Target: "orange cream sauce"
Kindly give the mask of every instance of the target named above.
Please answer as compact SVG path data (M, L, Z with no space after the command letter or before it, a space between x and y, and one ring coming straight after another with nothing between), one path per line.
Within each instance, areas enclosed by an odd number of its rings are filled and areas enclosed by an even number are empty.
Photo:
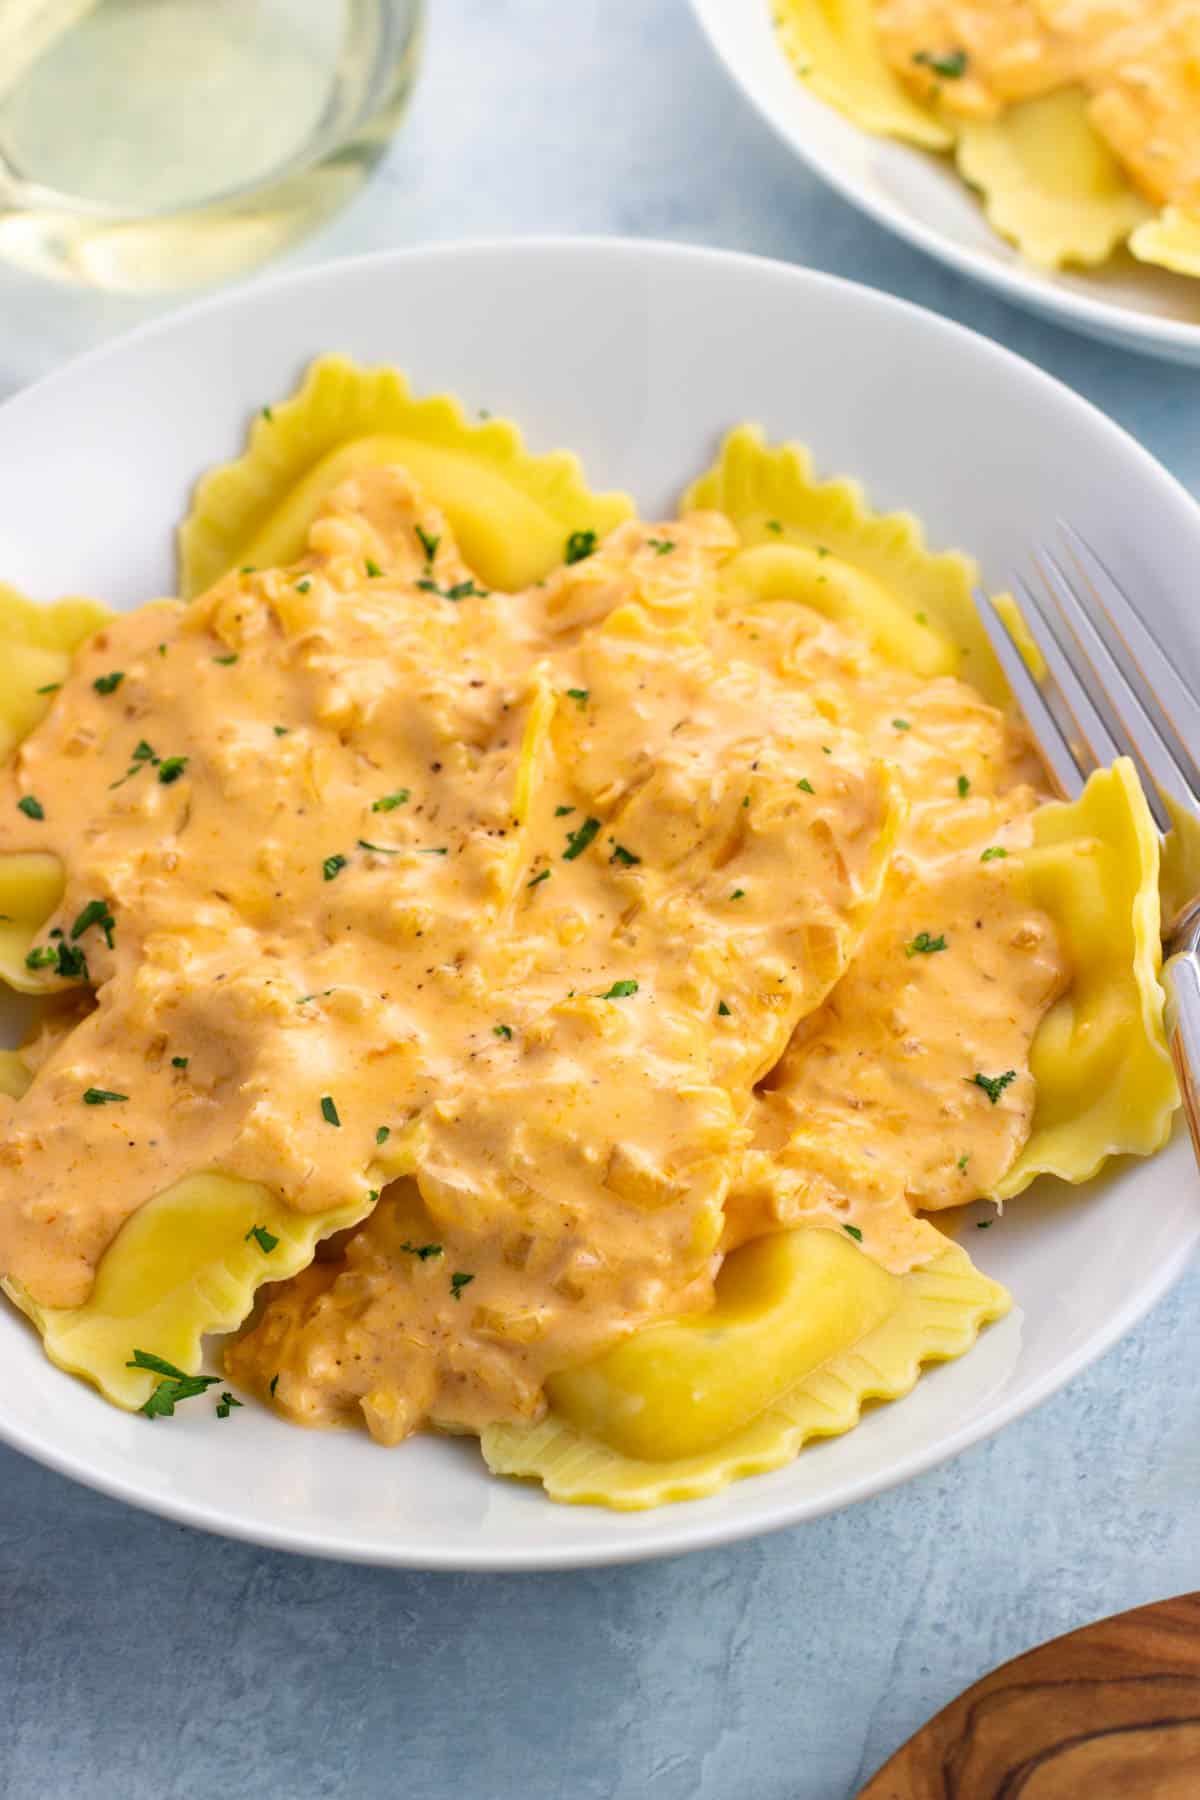
M876 0L876 18L883 48L896 73L922 97L964 117L993 118L1015 103L1067 86L1082 86L1090 96L1089 114L1097 130L1151 200L1200 213L1200 4L1195 0Z
M319 1423L360 1416L387 1441L429 1420L455 1429L537 1414L544 1380L639 1326L710 1300L728 1188L754 1130L754 1089L847 970L868 924L899 816L899 783L889 755L819 708L790 669L737 655L716 612L715 575L735 539L719 515L619 528L602 546L521 595L485 594L460 559L443 518L398 471L378 471L338 489L294 567L232 574L189 607L169 602L114 621L85 645L49 713L0 776L0 851L49 850L63 860L67 890L31 952L49 993L94 991L94 1003L39 1036L32 1085L20 1101L2 1100L0 1267L44 1306L78 1306L124 1220L183 1175L208 1167L268 1184L299 1211L323 1210L403 1176L347 1246L274 1294L227 1364L295 1417Z
M1015 857L983 854L1026 843L1039 772L1026 739L966 684L953 679L922 680L881 661L857 632L789 602L739 603L721 595L706 633L711 652L740 679L783 679L806 696L820 725L791 756L788 775L815 806L843 805L843 732L885 763L905 797L906 815L883 897L865 924L848 967L822 1002L805 1006L782 1055L767 1072L757 1050L743 1058L731 1093L740 1127L726 1142L729 1175L721 1248L799 1221L850 1226L875 1258L900 1271L937 1253L944 1241L915 1211L957 1204L988 1190L1028 1136L1033 1098L1027 1058L1033 1034L1066 975L1051 922L1029 903ZM440 1424L461 1428L487 1416L536 1417L543 1409L542 1384L560 1356L583 1360L589 1288L610 1298L603 1329L610 1341L648 1314L636 1286L654 1273L634 1258L632 1285L619 1300L589 1248L566 1270L562 1254L578 1239L549 1218L488 1251L473 1246L462 1267L486 1267L487 1288L473 1284L454 1304L438 1257L413 1254L441 1240L446 1208L434 1209L424 1175L391 1188L371 1218L330 1255L271 1297L256 1325L228 1355L230 1373L262 1390L271 1386L290 1415L315 1422L363 1420L380 1441L397 1442L427 1413ZM708 1019L717 1044L745 1043L745 1001L729 995ZM689 845L710 826L691 794L676 821ZM770 892L787 894L789 873L807 893L811 872L779 866L763 873ZM496 1095L500 1114L528 1104L516 1091ZM626 1090L632 1073L616 1069L606 1105ZM994 1102L974 1075L1000 1079ZM696 1289L707 1304L712 1291L707 1274ZM922 935L945 949L912 949ZM678 929L688 929L690 900L678 916ZM664 1293L660 1317L675 1308Z

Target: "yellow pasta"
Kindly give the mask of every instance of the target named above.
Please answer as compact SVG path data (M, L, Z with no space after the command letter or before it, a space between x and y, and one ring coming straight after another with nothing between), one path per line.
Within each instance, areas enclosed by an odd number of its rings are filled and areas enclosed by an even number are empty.
M1054 269L1069 263L1089 267L1101 264L1149 218L1150 210L1090 122L1085 95L1079 89L1068 88L1024 102L994 121L964 121L959 130L956 154L960 173L980 192L989 222L1030 260Z
M236 1330L252 1308L255 1291L266 1280L285 1280L310 1264L318 1240L357 1224L372 1203L363 1199L319 1215L304 1215L281 1203L265 1187L216 1173L202 1173L184 1179L143 1206L123 1228L100 1262L89 1299L78 1308L40 1307L17 1281L5 1281L6 1292L39 1329L47 1355L58 1367L92 1381L108 1401L129 1409L143 1407L156 1383L153 1374L129 1365L135 1348L148 1350L191 1374L200 1369L204 1336Z
M1129 237L1129 249L1142 261L1159 265L1185 276L1200 277L1200 218L1187 215L1180 208L1167 207L1162 214L1139 225Z
M799 77L812 92L868 129L897 136L929 149L945 149L952 141L952 134L931 110L918 104L895 78L877 44L874 28L872 0L776 0L775 15L782 45Z
M1004 682L974 609L970 594L979 576L975 564L961 553L929 552L920 523L909 513L871 513L859 484L845 479L817 481L809 453L800 445L767 446L757 428L742 425L727 436L717 463L686 490L682 507L717 507L734 522L744 546L794 546L833 559L825 569L808 562L771 577L772 563L756 564L740 557L734 569L750 570L748 587L761 591L764 578L778 590L790 580L808 604L827 609L837 594L843 614L853 612L885 653L921 674L959 673L991 699L1005 698ZM828 600L821 599L815 580L824 573L836 577Z
M1158 836L1132 765L1123 758L1110 770L1094 773L1078 802L1043 806L1034 816L1034 844L1023 861L1034 899L1055 919L1071 965L1070 986L1040 1026L1030 1057L1038 1095L1031 1136L995 1191L1002 1199L1020 1192L1038 1174L1049 1172L1073 1183L1088 1180L1112 1154L1150 1154L1165 1142L1179 1097L1163 1027L1163 998L1158 978L1161 961Z
M927 1266L902 1276L889 1275L831 1230L805 1229L761 1239L728 1257L712 1312L647 1330L603 1359L552 1384L552 1408L544 1422L528 1427L500 1425L484 1429L481 1444L493 1472L540 1480L552 1499L632 1510L711 1495L735 1480L781 1467L810 1439L842 1434L857 1425L865 1401L897 1399L911 1390L925 1364L965 1354L983 1324L1004 1316L1011 1303L1005 1290L976 1271L963 1251L950 1244Z
M248 450L240 459L208 473L197 487L191 512L178 532L182 591L189 598L238 565L270 566L297 558L323 498L342 481L369 468L398 464L408 470L446 514L471 568L485 581L501 589L517 589L540 579L561 560L564 542L573 531L605 533L633 511L623 494L593 494L585 485L578 460L564 451L537 457L527 452L515 427L502 419L468 425L457 402L444 395L415 399L403 375L393 369L361 370L342 357L330 356L315 361L296 395L262 411L252 426Z

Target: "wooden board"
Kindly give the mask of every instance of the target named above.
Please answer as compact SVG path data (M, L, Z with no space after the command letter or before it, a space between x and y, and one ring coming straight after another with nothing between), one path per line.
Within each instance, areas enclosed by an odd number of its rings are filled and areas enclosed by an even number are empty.
M857 1800L1200 1800L1200 1593L1130 1611L1063 1636L1005 1664L967 1690L909 1740L861 1792Z

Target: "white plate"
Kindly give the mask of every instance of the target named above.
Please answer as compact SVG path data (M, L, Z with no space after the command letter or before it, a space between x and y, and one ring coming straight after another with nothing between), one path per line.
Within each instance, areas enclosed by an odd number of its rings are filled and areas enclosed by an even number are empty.
M1200 282L1140 263L1124 250L1101 270L1051 272L1026 261L990 227L977 200L947 158L863 131L805 89L778 44L768 0L692 0L693 11L730 76L794 152L845 198L884 225L962 273L991 285L1011 300L1093 336L1169 359L1200 365Z
M336 348L369 363L398 362L424 391L455 389L467 404L521 420L534 448L576 447L597 485L630 487L650 516L668 508L732 423L755 418L773 435L806 438L826 471L855 471L880 506L911 505L927 522L933 543L973 547L996 583L1059 514L1070 516L1135 583L1139 600L1179 654L1195 659L1199 647L1176 610L1200 565L1200 513L1167 473L1119 429L1061 385L988 341L880 293L782 265L679 247L599 241L445 247L334 265L200 305L71 365L0 408L0 574L42 597L82 588L129 607L172 587L172 530L198 473L238 449L253 411L291 390L312 355ZM965 1360L928 1372L910 1399L874 1410L852 1435L805 1450L792 1468L736 1485L710 1500L634 1515L551 1505L537 1489L489 1478L472 1441L423 1441L384 1451L359 1434L310 1434L250 1406L222 1424L205 1408L155 1423L120 1413L45 1362L23 1320L0 1312L0 1435L38 1459L116 1496L190 1523L286 1548L403 1566L516 1569L619 1561L717 1543L812 1517L877 1492L957 1452L1045 1398L1129 1328L1180 1273L1200 1229L1195 1177L1183 1142L1161 1156L1078 1193L1047 1186L1021 1197L988 1235L967 1233L983 1266L1011 1286L1023 1310L989 1332Z

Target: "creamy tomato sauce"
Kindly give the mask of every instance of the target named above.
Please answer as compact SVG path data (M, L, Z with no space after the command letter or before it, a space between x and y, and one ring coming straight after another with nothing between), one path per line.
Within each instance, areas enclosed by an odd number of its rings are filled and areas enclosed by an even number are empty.
M206 1167L266 1183L300 1211L324 1210L403 1175L348 1245L275 1293L228 1361L231 1370L307 1421L361 1418L391 1441L428 1419L456 1429L536 1414L545 1375L711 1295L729 1184L753 1135L754 1088L845 972L867 926L898 820L901 786L890 758L816 705L790 671L734 655L716 623L715 575L734 539L718 515L621 528L600 547L520 596L486 594L459 558L444 520L397 471L380 471L339 489L293 568L233 574L191 606L167 603L115 621L87 643L49 713L0 777L0 850L47 849L63 859L67 891L30 953L50 992L86 995L40 1032L29 1092L4 1106L0 1266L44 1306L80 1305L124 1219L183 1175Z
M883 48L897 74L920 95L964 117L995 118L1011 105L1069 85L1082 86L1090 96L1089 113L1096 128L1151 200L1200 213L1200 4L1195 0L876 0L876 18Z

